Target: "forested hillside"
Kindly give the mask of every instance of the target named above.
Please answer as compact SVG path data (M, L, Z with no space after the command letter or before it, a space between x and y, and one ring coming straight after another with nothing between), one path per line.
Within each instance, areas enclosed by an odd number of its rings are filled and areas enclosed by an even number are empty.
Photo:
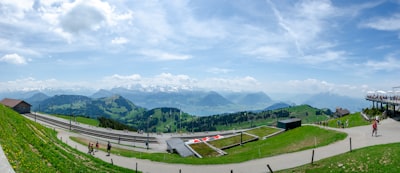
M46 99L40 103L40 111L38 106L36 110L51 114L60 114L72 116L82 116L100 120L101 127L106 127L118 129L123 129L140 130L156 132L194 132L203 131L226 130L254 127L258 125L274 125L279 119L295 118L301 118L304 123L313 123L311 122L326 120L332 113L329 109L323 110L306 105L294 106L288 106L284 108L260 111L246 111L231 113L211 115L212 116L197 116L188 114L176 108L168 107L157 108L149 110L137 106L133 103L123 97L116 95L109 97L94 99L88 97L75 95L60 95Z

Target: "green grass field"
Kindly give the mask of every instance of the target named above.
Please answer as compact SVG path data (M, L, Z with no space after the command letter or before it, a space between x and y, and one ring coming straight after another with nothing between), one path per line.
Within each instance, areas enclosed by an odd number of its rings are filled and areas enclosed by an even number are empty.
M54 116L68 120L70 120L70 118L74 122L76 117L76 121L80 123L83 124L91 125L93 126L97 126L99 125L99 121L96 119L88 118L80 116L73 117L65 115L51 115Z
M11 165L16 172L97 172L128 172L132 170L116 166L101 160L85 153L80 152L57 139L56 132L53 130L45 127L26 118L12 110L0 104L0 143Z
M277 172L286 172L297 173L308 172L312 173L331 172L369 172L380 173L399 172L400 168L399 159L400 161L400 143L394 143L390 144L380 145L358 149L351 152L328 158L315 162L312 165L310 164L305 165L291 169L280 171Z
M252 134L258 136L260 138L270 135L276 132L280 131L280 129L271 127L264 126L260 126L260 127L249 130L246 131L246 133Z
M262 158L287 153L309 149L315 147L324 146L337 141L342 140L347 136L347 134L321 128L314 126L304 126L291 130L265 140L260 140L244 144L244 145L235 147L225 150L229 154L219 157L211 157L199 159L200 158L193 157L181 158L178 154L160 153L145 153L129 150L118 149L118 148L115 144L111 152L114 154L129 157L133 157L141 159L147 159L155 161L170 163L195 164L220 164L237 163L247 161L254 159ZM87 146L87 142L83 139L76 141Z
M348 119L348 127L354 127L358 126L369 125L370 123L370 122L365 120L361 115L360 112L356 112L358 113L351 114L340 118L334 119L329 120L328 122L328 126L331 127L338 128L337 121L338 123L338 119L341 123L345 123Z
M192 149L193 149L204 158L207 157L215 157L219 155L219 153L214 150L204 143L202 142L200 143L191 144L190 147L192 147Z

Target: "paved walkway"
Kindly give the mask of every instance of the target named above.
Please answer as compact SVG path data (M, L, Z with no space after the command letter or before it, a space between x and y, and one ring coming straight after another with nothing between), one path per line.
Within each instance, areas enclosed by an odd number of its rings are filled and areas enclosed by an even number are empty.
M15 173L13 169L9 163L1 146L0 144L0 172L5 173Z
M97 152L95 156L107 162L111 162L111 158L114 164L134 170L137 163L138 170L139 170L145 173L156 173L161 171L164 173L176 173L180 172L185 173L202 173L206 172L211 173L229 173L231 170L235 173L246 173L250 172L255 173L263 173L268 172L266 165L269 164L273 170L280 170L294 167L310 163L313 149L286 154L239 163L219 165L198 165L170 164L132 158L128 158L114 155L106 156L106 153L101 151ZM378 127L378 137L371 137L371 125L344 129L333 129L348 133L348 137L344 140L332 144L327 146L316 148L315 151L314 161L322 159L347 152L350 150L350 137L352 141L352 149L355 149L373 145L391 143L396 142L400 142L400 135L398 134L400 130L400 123L392 119L387 119L382 121ZM87 146L81 145L69 140L69 135L78 135L64 131L60 131L59 138L62 137L63 141L83 152L87 152ZM221 159L225 159L222 156Z

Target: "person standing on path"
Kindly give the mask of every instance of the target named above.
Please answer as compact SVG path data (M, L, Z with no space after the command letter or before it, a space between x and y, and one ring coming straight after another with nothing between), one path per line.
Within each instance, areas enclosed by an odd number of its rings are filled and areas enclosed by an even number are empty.
M110 141L108 141L107 148L107 154L108 152L107 156L110 156L111 145Z
M377 135L377 120L374 120L373 124L372 125L372 136L374 136L374 132L376 137Z
M88 152L90 155L91 151L91 142L89 142L88 147Z
M90 146L90 152L93 156L94 154L94 149L93 142Z
M99 148L99 144L97 140L96 142L96 152L98 152Z

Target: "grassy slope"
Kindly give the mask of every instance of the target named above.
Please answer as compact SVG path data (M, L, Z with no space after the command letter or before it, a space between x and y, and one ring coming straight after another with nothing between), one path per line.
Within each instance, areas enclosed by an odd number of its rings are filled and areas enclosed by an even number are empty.
M56 132L37 123L30 121L14 111L0 104L0 142L7 157L10 163L16 172L127 172L131 170L112 165L101 160L80 152L59 141L56 136Z
M78 116L76 118L77 123L78 122L84 124L92 125L93 126L97 126L99 125L99 121L97 119L89 118ZM67 115L53 115L56 116L60 118L67 119L65 120L70 120L71 117ZM72 117L72 121L74 121L74 117Z
M370 122L365 120L361 115L360 112L356 112L358 113L351 114L340 118L334 119L332 119L328 121L328 126L331 127L337 127L337 121L339 120L343 123L345 123L347 119L349 123L349 127L354 127L358 126L369 125L370 123Z
M278 172L314 172L318 173L323 172L371 172L378 173L395 172L399 172L400 168L398 162L400 159L400 143L391 143L393 144L388 144L373 146L355 150L352 152L350 152L315 162L313 165L310 164L291 169L280 171Z
M304 124L308 123L312 123L320 121L324 121L329 119L329 116L323 113L322 115L316 115L316 111L319 110L308 105L297 105L299 106L287 107L289 108L277 109L270 112L278 112L282 110L286 110L290 112L289 117L281 117L277 119L274 116L270 118L263 119L259 119L252 121L245 121L239 124L232 124L228 126L224 125L217 125L217 130L225 130L240 129L244 129L256 126L269 125L275 125L277 120L280 120L287 119L290 117L294 117L302 119L302 123Z

